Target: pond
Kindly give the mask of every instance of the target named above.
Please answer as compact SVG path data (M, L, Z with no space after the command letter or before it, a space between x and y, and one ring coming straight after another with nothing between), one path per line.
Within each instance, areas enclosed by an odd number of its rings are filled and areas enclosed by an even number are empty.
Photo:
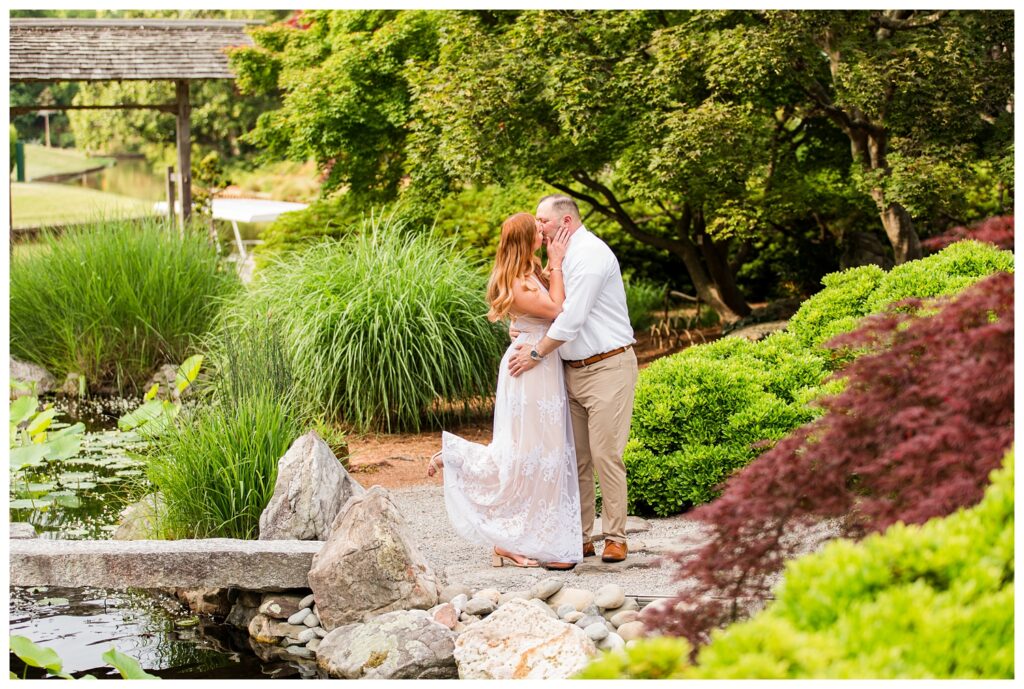
M102 191L145 200L154 201L166 200L166 187L165 174L158 173L145 158L119 158L115 164L102 170L85 174L68 180L71 183Z
M118 677L99 657L112 646L140 661L144 670L166 678L246 678L302 676L300 666L279 660L263 661L255 654L246 632L193 615L173 597L154 592L36 587L10 589L9 634L25 636L35 643L53 648L63 661L66 673L104 677L107 671ZM136 433L116 431L117 418L129 409L127 402L116 405L87 402L76 405L60 404L56 427L82 422L86 428L80 452L72 459L43 463L12 474L10 520L32 523L41 538L78 539L107 539L116 528L123 508L152 490L145 477L141 455L146 443ZM21 675L25 665L11 653L11 669Z

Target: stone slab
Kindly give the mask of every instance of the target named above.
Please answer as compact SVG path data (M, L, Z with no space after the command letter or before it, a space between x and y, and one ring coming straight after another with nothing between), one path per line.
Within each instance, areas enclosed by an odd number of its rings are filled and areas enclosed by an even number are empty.
M323 542L284 540L266 541L231 539L105 541L38 539L10 540L10 586L29 586L91 587L118 589L131 588L200 587L237 588L259 591L268 591L309 587L307 576L314 556L322 546Z
M37 533L34 526L27 522L12 522L9 526L9 539L30 539L37 538Z

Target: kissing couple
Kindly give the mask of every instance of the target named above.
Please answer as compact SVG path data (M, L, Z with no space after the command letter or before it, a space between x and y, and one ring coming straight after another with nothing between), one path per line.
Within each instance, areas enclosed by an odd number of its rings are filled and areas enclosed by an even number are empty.
M627 494L623 453L628 437L638 371L624 288L618 261L606 243L584 228L576 202L566 195L552 195L541 199L535 216L521 212L505 219L487 292L491 322L510 317L512 342L501 362L495 400L492 442L486 446L443 431L440 461L432 458L427 474L431 476L443 465L446 510L457 533L466 540L493 547L493 564L568 570L596 552L592 537L596 511L595 478L599 478L602 498L603 561L620 562L627 558L626 526ZM537 253L546 241L548 264L543 268Z

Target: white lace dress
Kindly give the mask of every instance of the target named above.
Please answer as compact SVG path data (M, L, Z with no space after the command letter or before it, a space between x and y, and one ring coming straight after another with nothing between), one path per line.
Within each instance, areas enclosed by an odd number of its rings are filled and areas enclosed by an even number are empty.
M501 363L496 394L492 442L485 446L444 431L442 435L442 459L447 513L457 533L465 539L486 546L494 546L541 561L574 562L582 561L582 539L576 459L562 365L557 353L545 357L538 366L515 378L508 373L508 359L516 353L515 344L538 344L552 322L539 318L518 316L513 325L522 332L505 353Z

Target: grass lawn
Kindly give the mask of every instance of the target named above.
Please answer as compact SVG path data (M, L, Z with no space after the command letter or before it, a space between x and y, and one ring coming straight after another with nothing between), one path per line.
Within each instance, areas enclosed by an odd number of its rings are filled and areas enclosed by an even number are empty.
M14 228L28 228L79 223L103 217L121 216L134 217L153 214L153 204L147 201L70 185L50 183L11 183L11 198Z
M112 158L90 157L75 149L48 148L42 145L25 143L25 151L26 179L30 181L37 178L51 175L72 173L109 165L114 162Z

